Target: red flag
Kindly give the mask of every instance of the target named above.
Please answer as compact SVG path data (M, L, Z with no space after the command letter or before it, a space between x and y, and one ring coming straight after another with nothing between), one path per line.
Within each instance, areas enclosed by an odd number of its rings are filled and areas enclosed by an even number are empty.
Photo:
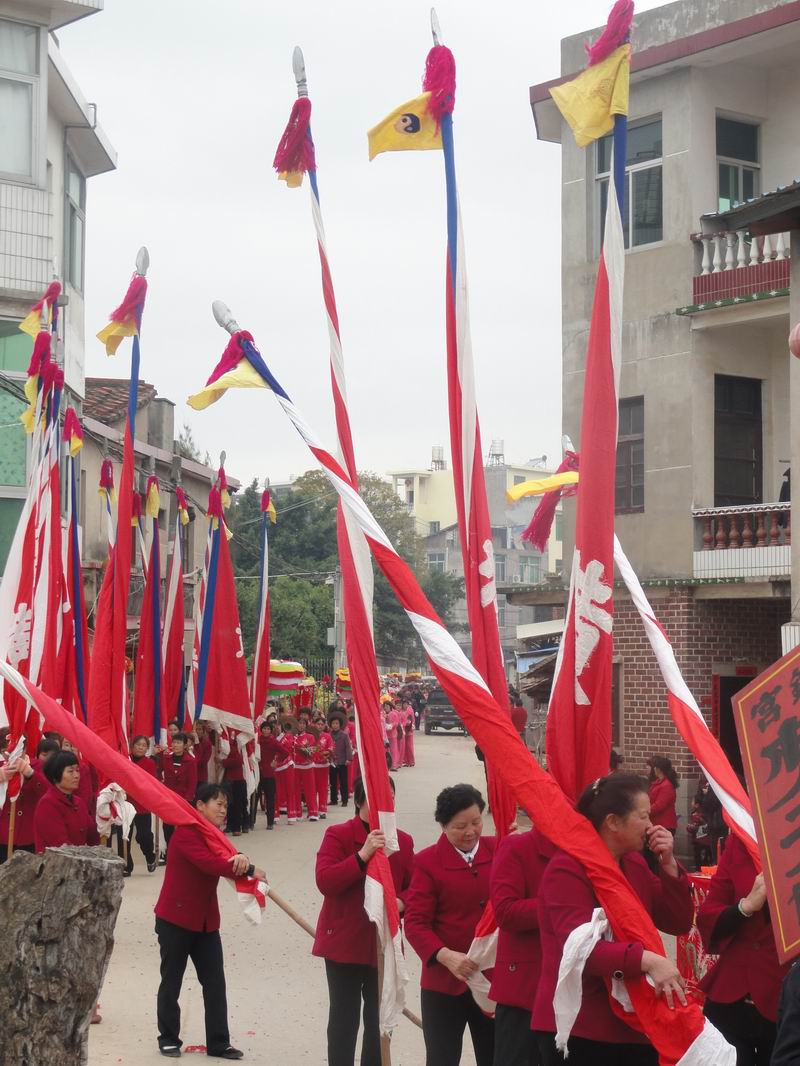
M152 519L152 541L141 612L134 692L133 725L133 735L141 735L149 738L157 744L165 743L167 721L164 703L160 601L160 543L158 519L158 505L156 501L155 515ZM155 495L157 500L158 494L156 485Z
M275 511L269 491L265 490L262 495L261 504L261 540L259 602L259 613L250 686L250 692L254 718L258 718L263 713L269 687L270 669L270 613L268 580L269 572L269 523L274 520Z
M177 514L172 554L167 585L162 650L164 705L166 721L176 718L182 725L184 720L186 687L185 681L183 559L181 537L181 527L189 521L186 497L179 485L176 489Z

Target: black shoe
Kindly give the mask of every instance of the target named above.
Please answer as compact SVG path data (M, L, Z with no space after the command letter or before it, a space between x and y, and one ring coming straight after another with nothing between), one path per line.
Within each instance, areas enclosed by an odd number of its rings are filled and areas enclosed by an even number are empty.
M123 877L127 878L131 876L132 871L126 868L123 872Z
M344 800L341 801L341 806L343 807L347 807L348 805L348 801Z
M150 874L156 871L157 864L154 858L152 861L147 861L147 869Z
M222 1051L213 1052L208 1050L207 1055L210 1057L215 1057L230 1060L239 1060L244 1057L244 1053L240 1050L230 1046Z
M181 1052L179 1045L164 1045L159 1048L161 1055L168 1057L181 1057Z
M271 831L272 830L274 830L274 825L270 825L268 824L266 828Z

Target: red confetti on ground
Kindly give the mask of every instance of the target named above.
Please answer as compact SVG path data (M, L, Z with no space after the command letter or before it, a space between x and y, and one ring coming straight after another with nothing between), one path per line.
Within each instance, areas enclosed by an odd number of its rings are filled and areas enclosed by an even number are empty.
M183 1048L183 1053L207 1053L207 1047L204 1045L190 1045Z
M257 1035L256 1032L257 1031L247 1031L247 1034L245 1034L249 1036L253 1036Z

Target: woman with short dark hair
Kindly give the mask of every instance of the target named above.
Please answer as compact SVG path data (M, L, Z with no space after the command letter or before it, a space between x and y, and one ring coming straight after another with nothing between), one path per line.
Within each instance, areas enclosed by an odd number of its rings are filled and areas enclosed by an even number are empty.
M383 831L370 829L368 801L362 778L354 782L355 817L346 822L328 827L316 858L316 884L323 896L312 954L324 959L329 992L328 1066L353 1066L361 1012L363 1003L364 1030L360 1066L381 1066L376 928L368 919L365 909L366 866L375 853L385 847L386 840ZM399 849L388 856L400 913L404 908L404 897L409 887L414 856L413 840L409 834L397 830Z
M81 797L77 794L80 787L80 773L79 760L73 752L59 751L49 756L44 766L44 775L52 786L37 803L34 821L35 851L40 854L47 847L59 847L65 844L77 845L97 845L100 841L95 823Z
M590 923L599 905L587 872L578 860L563 852L557 852L548 864L539 887L539 925L542 953L541 972L534 1004L532 1025L537 1034L542 1066L562 1065L568 1052L568 1066L656 1066L659 1057L644 1035L623 1022L611 1007L608 984L613 979L634 978L644 973L651 979L657 995L664 995L671 1008L674 995L685 1004L684 983L673 961L638 944L599 939L589 953L582 969L582 995L577 1015L564 1039L568 1038L563 1054L556 1046L556 1013L554 1003L564 945L572 933ZM660 930L675 935L687 933L692 926L693 908L689 881L673 856L673 837L667 829L651 824L647 782L637 775L619 772L598 779L584 790L576 808L592 823L598 834L598 848L606 848ZM651 873L641 853L646 841L658 861L658 875Z
M651 807L650 816L653 825L662 826L670 831L674 837L677 827L676 797L679 778L673 767L670 759L664 756L651 756L647 761L649 772L649 794Z
M494 1043L494 1022L482 1012L465 982L479 969L467 956L479 920L489 899L490 877L496 842L494 837L482 837L484 801L480 792L470 784L460 784L443 789L437 797L435 819L443 829L439 841L416 856L411 885L406 899L405 936L422 961L421 1002L427 1066L456 1066L460 1062L465 1028L470 1028L477 1066L492 1066Z
M175 827L171 837L162 889L155 907L157 933L161 954L161 980L157 996L158 1041L161 1054L170 1057L181 1057L179 996L187 961L191 958L203 991L207 1055L230 1060L242 1059L244 1053L231 1046L227 1018L227 1006L217 889L220 877L254 876L266 882L266 874L252 865L247 857L240 853L224 861L212 852L198 826L190 824ZM194 805L201 816L220 829L228 817L228 792L224 786L204 782L197 789Z

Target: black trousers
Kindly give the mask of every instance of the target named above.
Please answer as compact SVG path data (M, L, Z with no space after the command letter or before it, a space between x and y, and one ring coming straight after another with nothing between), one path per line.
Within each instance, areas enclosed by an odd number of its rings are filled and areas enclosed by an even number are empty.
M0 864L5 863L8 859L8 844L0 844ZM34 844L25 844L21 845L15 844L14 851L24 851L30 853L34 853Z
M268 826L274 826L275 816L276 782L274 777L261 777L259 784L259 799L263 798L267 819Z
M170 840L176 826L164 822L163 824L162 822L164 834L164 850L166 854L168 848L169 840Z
M565 1062L570 1066L658 1066L658 1054L650 1044L610 1043L571 1036L568 1041L568 1056L567 1060L555 1046L555 1034L540 1031L536 1033L539 1045L541 1066L564 1066Z
M249 827L247 801L247 788L245 780L229 782L231 794L228 810L227 831L232 832L241 832L245 827Z
M328 1066L354 1066L356 1047L362 1004L364 1029L360 1066L381 1066L379 1026L378 985L377 968L365 965L334 962L326 959L325 964L329 995L329 1012L327 1032Z
M737 1066L770 1066L776 1035L776 1024L763 1017L754 1005L743 1000L732 1003L723 1004L707 999L704 1006L704 1014L736 1050Z
M494 1039L494 1062L500 1066L539 1066L540 1062L537 1038L531 1029L531 1011L498 1003L496 1009Z
M796 962L783 980L778 1010L777 1035L773 1051L772 1066L793 1066L800 1061L800 964Z
M330 772L331 794L331 803L336 805L339 801L339 793L341 796L341 803L346 805L349 799L348 776L349 768L347 764L339 766L330 766Z
M470 991L454 996L422 988L421 997L423 1032L426 1050L426 1066L460 1066L464 1032L469 1025L477 1066L492 1066L494 1059L494 1020L486 1017L477 1005Z
M157 996L158 1043L160 1047L171 1045L181 1046L179 995L188 959L191 958L202 988L205 1012L206 1043L209 1055L218 1053L230 1046L222 946L219 932L196 932L182 928L157 917L155 925L161 952L161 979Z
M143 854L147 863L155 862L155 845L152 827L152 817L150 813L142 813L135 816L130 833L128 851L127 868L130 873L133 869L134 865L131 847L134 833L139 847ZM121 830L114 826L117 833L117 852L119 856L124 858L124 850Z

